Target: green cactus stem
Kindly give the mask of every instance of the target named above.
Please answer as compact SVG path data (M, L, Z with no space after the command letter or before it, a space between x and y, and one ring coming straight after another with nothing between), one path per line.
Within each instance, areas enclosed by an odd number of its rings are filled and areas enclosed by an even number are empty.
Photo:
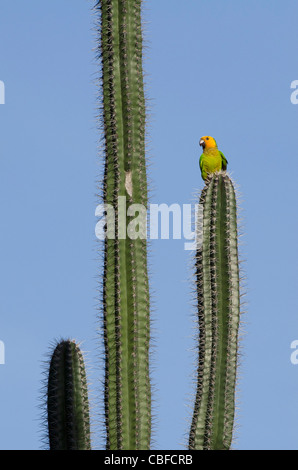
M57 344L51 358L48 377L47 392L48 437L50 450L91 450L89 408L86 376L84 363L82 353L77 345L74 341L64 340Z
M240 314L238 244L237 223L237 206L234 188L231 180L227 174L223 172L212 174L202 192L200 202L203 206L203 229L202 246L197 248L196 261L196 274L198 309L199 339L199 355L196 396L192 421L189 438L189 449L202 450L229 450L232 442L235 407L235 395L238 341L238 333Z
M116 236L105 240L104 253L103 310L105 361L105 402L106 448L111 450L118 449L128 450L141 449L149 449L151 432L151 397L149 371L149 341L150 337L149 292L147 269L147 252L146 239L128 237L127 226L132 218L127 216L125 224L119 210L119 198L124 199L124 207L125 215L132 204L140 204L147 209L147 183L145 153L145 106L142 59L142 51L141 0L100 0L95 7L100 14L102 82L102 99L105 152L105 163L103 189L103 202L114 207Z

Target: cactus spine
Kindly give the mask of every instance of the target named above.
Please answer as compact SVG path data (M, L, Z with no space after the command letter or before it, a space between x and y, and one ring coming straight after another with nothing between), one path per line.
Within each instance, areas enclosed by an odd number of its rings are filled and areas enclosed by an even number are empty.
M211 176L202 192L200 202L203 206L203 237L202 246L197 248L196 265L199 335L199 361L197 381L197 389L194 410L189 439L189 448L200 450L228 450L231 444L234 420L236 375L238 342L238 332L240 312L238 245L237 224L237 210L235 193L233 185L228 175L222 171Z
M58 343L52 355L49 370L47 392L48 437L49 438L50 450L91 450L88 394L85 368L82 353L77 345L74 341L66 340Z
M101 29L102 99L105 152L105 164L103 188L103 199L105 204L113 205L115 219L115 237L105 238L104 254L103 309L105 360L105 401L106 445L107 449L148 449L150 445L151 425L151 400L149 372L149 292L147 270L147 255L146 238L127 238L127 224L131 218L126 218L127 210L131 204L140 204L147 209L147 184L145 154L145 105L143 81L142 54L141 0L99 0L97 7L101 14ZM123 206L118 205L120 199L125 201Z

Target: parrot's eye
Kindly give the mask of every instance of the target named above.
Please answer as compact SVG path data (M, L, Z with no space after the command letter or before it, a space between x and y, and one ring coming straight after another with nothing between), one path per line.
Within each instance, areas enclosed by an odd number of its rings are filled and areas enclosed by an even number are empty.
M209 140L209 137L207 137L206 140Z

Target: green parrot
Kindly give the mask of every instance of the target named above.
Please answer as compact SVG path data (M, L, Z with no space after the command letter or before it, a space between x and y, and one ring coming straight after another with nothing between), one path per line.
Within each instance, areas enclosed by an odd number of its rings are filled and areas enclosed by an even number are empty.
M203 180L206 180L209 174L222 170L226 171L228 162L227 160L222 152L218 150L217 144L214 138L210 136L203 136L200 140L199 144L203 149L203 153L200 157L199 163Z

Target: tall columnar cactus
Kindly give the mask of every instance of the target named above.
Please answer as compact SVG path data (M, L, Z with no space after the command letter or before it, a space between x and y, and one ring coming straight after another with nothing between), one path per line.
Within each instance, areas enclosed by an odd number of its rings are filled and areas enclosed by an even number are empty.
M102 100L105 149L105 164L103 188L103 201L114 208L115 236L106 238L104 249L103 312L105 357L105 401L106 445L107 449L148 449L150 445L151 425L151 399L149 373L149 292L147 270L147 250L145 237L129 237L126 226L131 220L126 214L132 204L140 204L147 210L147 184L145 154L145 105L143 81L142 52L141 0L100 0L96 6L101 15L101 27Z
M58 343L53 353L51 358L48 377L47 392L48 437L50 450L91 450L88 394L85 368L82 353L77 345L74 341L66 340Z
M233 185L228 175L223 172L213 174L202 191L200 203L203 207L203 223L202 246L197 248L196 263L199 336L199 359L196 396L194 410L189 439L189 448L199 450L227 450L231 447L235 407L235 391L240 310L237 217L236 197Z

